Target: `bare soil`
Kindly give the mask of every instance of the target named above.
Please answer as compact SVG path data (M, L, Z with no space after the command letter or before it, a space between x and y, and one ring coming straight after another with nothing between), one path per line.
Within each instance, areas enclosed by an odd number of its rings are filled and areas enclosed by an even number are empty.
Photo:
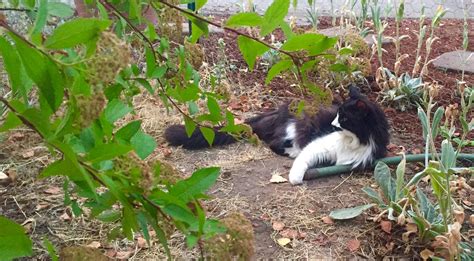
M281 258L302 259L316 258L333 259L363 258L380 259L387 257L419 259L418 252L425 247L414 240L406 243L400 239L404 228L394 227L388 233L382 230L379 224L368 219L379 214L375 209L350 221L338 222L326 219L332 209L361 205L370 202L360 189L366 186L375 186L371 172L361 173L352 173L309 181L302 186L294 187L287 183L277 184L270 183L271 175L278 174L287 177L292 160L275 155L266 147L240 143L226 147L192 152L177 148L167 147L162 138L163 128L172 123L179 123L182 119L174 113L167 114L156 97L143 96L137 98L138 112L135 117L143 120L145 130L156 138L160 146L149 160L160 159L171 162L185 175L189 175L199 167L221 166L222 173L217 183L209 193L213 198L203 204L210 216L221 218L235 211L243 212L253 224L255 235L255 259ZM150 249L138 243L139 234L135 241L122 240L111 243L107 242L107 232L116 225L92 221L85 217L74 218L70 209L63 206L63 178L37 179L40 170L52 161L47 149L31 131L19 129L1 136L0 170L16 178L10 185L0 185L0 213L24 225L35 243L35 256L29 260L47 260L47 254L41 242L45 236L59 248L72 245L87 245L101 249L107 255L115 258L143 260L160 260L164 258L163 251L156 241ZM291 79L281 78L265 87L264 82L266 73L264 66L259 64L253 72L249 72L238 50L235 36L228 34L214 34L200 42L205 49L207 65L201 68L204 78L221 57L218 53L217 40L222 37L226 43L225 52L228 60L236 69L227 71L227 86L232 92L228 106L240 120L260 111L271 108L284 101L303 98ZM420 124L414 111L401 113L392 108L384 108L391 124L392 142L391 150L395 153L402 146L409 152L423 152ZM462 41L462 22L455 20L445 20L435 34L441 38L434 45L431 59L441 53L459 49ZM430 67L428 79L437 81L444 86L439 102L444 105L459 101L455 94L455 81L460 78L460 73L440 71ZM412 37L402 42L402 53L411 54L401 69L411 71L416 43L414 32L419 28L415 20L405 20L401 29ZM186 250L182 235L176 234L170 240L172 254L180 261L198 257L196 250ZM384 60L389 68L394 62L393 46L387 45ZM370 98L375 99L377 87L373 84L364 89ZM290 238L291 242L283 247L276 242L282 237ZM321 28L330 26L328 18L321 18ZM467 75L465 80L474 85L474 75ZM419 166L412 164L408 174L412 174ZM470 21L469 26L471 34L474 30L474 22ZM389 26L386 33L393 35L393 26ZM472 35L470 49L474 47ZM374 58L373 62L374 70L377 65Z

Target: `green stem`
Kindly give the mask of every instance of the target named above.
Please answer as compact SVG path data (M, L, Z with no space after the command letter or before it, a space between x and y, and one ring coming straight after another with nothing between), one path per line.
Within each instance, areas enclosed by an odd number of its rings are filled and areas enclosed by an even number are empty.
M352 165L337 165L335 166L326 167L320 168L312 168L307 171L305 175L305 180L310 180L322 177L332 176L346 173L352 171ZM382 158L374 163L373 167L380 161L388 165L395 165L399 164L402 158L401 156L396 156L392 157ZM413 155L406 155L406 162L423 162L425 158L425 154L415 154ZM474 161L474 154L466 154L462 153L458 155L458 160L465 160ZM430 159L432 156L430 154Z

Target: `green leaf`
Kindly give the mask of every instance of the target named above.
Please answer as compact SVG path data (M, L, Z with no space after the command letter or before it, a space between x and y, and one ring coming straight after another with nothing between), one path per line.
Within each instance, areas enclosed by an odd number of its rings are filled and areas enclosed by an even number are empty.
M119 100L118 99L114 99L108 103L104 113L106 119L109 123L113 123L127 114L133 110L133 109L123 103Z
M443 168L443 172L447 174L448 170L456 166L456 153L453 146L452 145L448 140L443 140L441 146L441 161Z
M42 170L39 176L41 179L53 176L65 176L69 177L72 181L83 181L84 179L81 173L81 170L71 162L71 160L67 158L66 158L52 163Z
M134 231L138 231L138 225L134 209L131 207L124 207L122 211L123 218L122 221L122 227L124 235L130 240L133 240L133 233Z
M270 67L272 68L268 71L267 76L265 82L265 84L269 84L272 80L272 79L283 71L287 70L288 69L293 65L293 61L289 60L283 60Z
M97 41L99 34L111 25L111 21L94 18L79 18L72 20L65 23L56 28L52 34L45 42L45 47L51 49L59 49L70 48L75 46L79 44L84 44Z
M20 225L0 215L0 260L10 260L16 258L22 257L29 256L33 254L32 247L32 243L31 239L27 236L24 228Z
M210 115L210 119L215 123L216 123L222 119L222 117L220 113L220 108L218 102L212 97L208 96L207 99L207 104Z
M197 222L196 218L191 211L178 205L174 204L170 204L162 208L163 212L164 212L169 215L174 219L183 222L187 224L193 224Z
M115 135L115 138L121 140L128 142L129 142L136 133L140 130L141 122L140 120L136 120L138 121L133 121L129 123L117 131Z
M374 176L377 183L380 187L381 188L385 198L390 201L393 199L391 191L392 191L392 179L389 167L384 163L380 161L379 161L376 166L374 172Z
M196 6L196 11L200 10L207 2L207 0L195 0Z
M333 219L338 220L342 220L351 219L360 215L366 210L376 205L374 204L366 204L368 205L364 205L351 208L347 208L334 210L328 215Z
M404 187L404 180L406 165L406 159L405 154L402 154L402 159L400 163L398 165L396 171L396 191L395 195L396 199L395 200L396 202L404 196L402 195L401 195L403 187Z
M4 38L0 36L0 54L2 55L3 59L4 68L8 74L9 78L10 86L14 93L20 94L26 101L27 97L27 93L29 89L27 86L27 79L26 81L27 76L22 74L26 73L25 72L18 54L12 45Z
M270 33L280 25L283 21L288 12L290 4L290 0L274 0L272 4L269 6L264 15L264 20L261 27L261 31L260 32L261 36L265 36Z
M444 114L444 109L443 107L439 107L436 111L433 117L432 128L432 136L431 136L433 139L437 137L439 130L439 125Z
M311 49L318 45L323 39L328 38L324 35L320 34L308 33L309 34L304 34L295 36L284 43L281 47L282 50L289 51L309 50Z
M348 66L344 64L340 63L335 63L330 66L330 70L334 72L346 72L346 73L350 72L350 70Z
M74 15L74 9L72 9L70 5L64 3L58 2L49 2L47 7L49 15L50 15L62 18L66 18L70 17Z
M258 26L262 24L263 20L263 18L259 15L256 13L252 13L248 12L246 13L238 13L229 17L229 18L226 23L226 26L230 27L251 26Z
M48 0L39 0L39 4L33 29L32 30L31 34L33 35L41 33L43 29L47 22L48 12Z
M256 58L262 55L271 48L260 43L254 40L243 36L239 36L238 38L238 42L239 48L242 54L244 59L247 63L249 67L250 70L252 71L254 67Z
M0 126L0 132L4 132L14 128L22 124L22 122L16 115L16 114L11 111L9 111L3 123L4 124Z
M53 112L57 110L61 103L64 95L63 91L64 85L64 80L62 72L54 62L37 50L32 47L21 39L14 35L10 34L15 41L17 49L27 73L29 76L36 84L40 90L41 94L41 98L45 99Z
M53 244L46 238L43 239L43 244L47 251L48 251L49 257L50 257L52 261L58 261L59 259L57 252Z
M425 113L421 107L419 107L418 110L418 116L422 124L423 132L423 137L426 141L428 131L428 127L429 123L428 122L426 113Z
M147 77L151 77L156 67L156 62L153 54L153 50L152 50L148 47L146 47L145 50L145 54L146 66L147 70L146 71L146 75Z
M196 123L191 119L188 117L184 117L185 125L186 134L187 134L189 138L192 135L196 128Z
M121 214L119 211L110 209L107 209L97 216L95 217L99 220L104 222L109 223L115 222L121 218Z
M118 156L123 155L127 153L132 150L132 147L124 145L111 143L112 144L102 144L92 149L88 154L86 158L89 161L93 163L102 162L100 161L108 160L112 159Z
M206 127L200 127L200 129L204 137L208 143L208 144L212 146L215 137L215 133L214 130Z
M169 193L174 196L181 199L186 202L190 202L194 200L196 196L202 194L215 184L220 172L220 168L214 167L206 168L200 169L193 173L191 177L181 181L177 182L174 186L169 189Z
M367 187L365 187L361 190L364 192L374 201L378 204L381 205L385 205L382 198L380 197L379 193L372 189L373 188Z
M138 131L133 137L130 141L133 148L139 157L143 160L149 156L154 150L156 148L157 144L154 138L147 134L141 131Z
M331 48L337 43L338 39L337 37L325 37L325 38L318 42L318 44L313 46L309 51L309 55L317 55L321 54L325 51Z
M35 0L26 0L22 1L23 3L23 5L29 9L33 9L35 6Z
M423 191L419 188L416 188L416 193L420 208L421 211L424 219L431 223L435 222L437 218L439 215L436 210L435 207L430 201Z

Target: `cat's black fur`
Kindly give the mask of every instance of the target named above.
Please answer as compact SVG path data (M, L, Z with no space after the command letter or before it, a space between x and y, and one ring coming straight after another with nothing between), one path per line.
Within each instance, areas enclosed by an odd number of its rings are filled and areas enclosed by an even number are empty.
M341 105L334 105L328 108L321 108L315 116L304 115L302 118L298 118L289 112L288 105L282 105L276 110L258 115L245 121L246 124L250 125L254 133L272 149L277 154L287 156L285 149L293 146L294 141L301 149L315 139L342 129L348 130L354 133L360 140L361 144L367 144L371 137L376 145L372 155L374 159L384 157L386 153L386 147L389 142L388 124L385 115L378 105L370 101L364 96L360 92L358 88L354 86L349 86L349 99ZM183 148L192 150L195 149L207 148L209 145L198 128L189 138L183 125L174 125L167 128L165 132L165 138L172 146L183 146ZM234 137L225 133L221 132L216 128L213 146L225 145L237 141ZM296 129L296 136L293 141L286 139L287 135L287 127L290 122L294 122ZM338 113L340 128L331 124Z

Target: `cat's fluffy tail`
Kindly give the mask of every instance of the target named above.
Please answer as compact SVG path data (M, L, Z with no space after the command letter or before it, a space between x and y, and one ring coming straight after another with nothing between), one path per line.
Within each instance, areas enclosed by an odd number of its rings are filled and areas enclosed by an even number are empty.
M175 146L181 146L186 149L190 150L194 150L206 148L211 147L198 127L189 138L186 132L185 126L181 125L170 125L165 131L164 136L170 145ZM222 132L221 132L216 128L214 129L215 137L212 146L217 146L231 144L237 141L232 135Z

